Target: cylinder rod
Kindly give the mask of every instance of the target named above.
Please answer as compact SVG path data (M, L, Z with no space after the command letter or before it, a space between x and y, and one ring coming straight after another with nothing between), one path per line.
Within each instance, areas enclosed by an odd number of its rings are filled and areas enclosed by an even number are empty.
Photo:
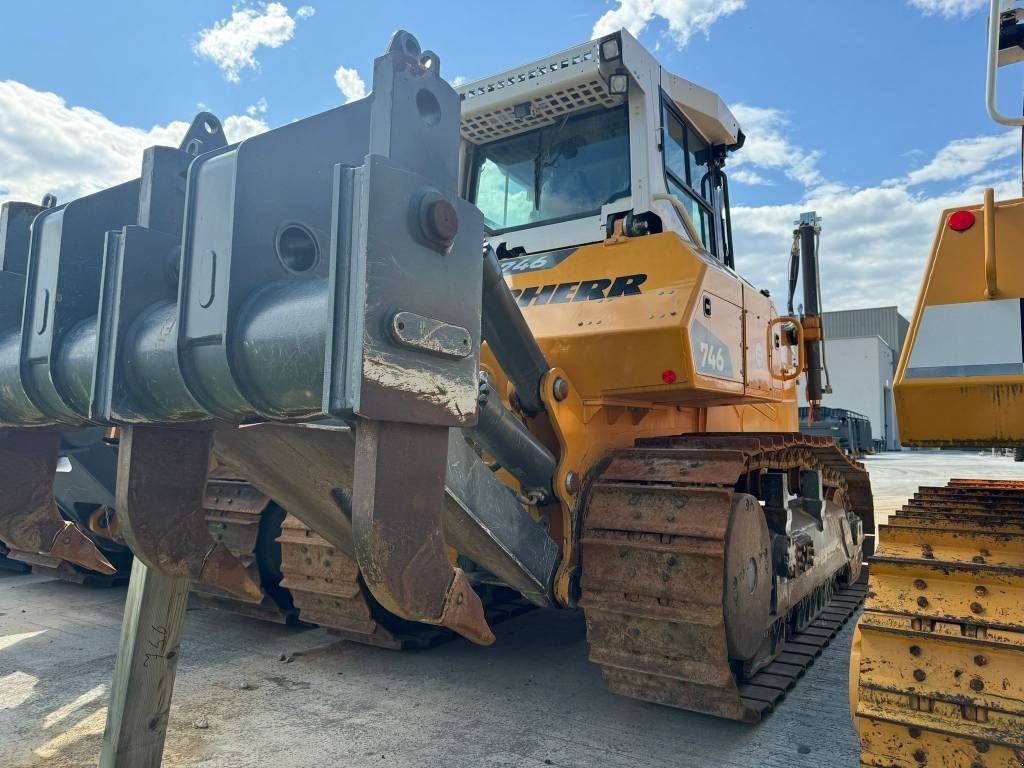
M803 310L802 323L804 327L806 394L812 418L816 417L824 392L822 380L823 366L823 336L821 327L820 282L817 248L817 240L820 220L813 213L801 214L798 224L801 266L803 274Z
M532 415L544 410L540 392L541 381L550 368L505 281L495 251L488 246L484 251L482 311L482 335L500 366L514 386L519 403L526 413Z

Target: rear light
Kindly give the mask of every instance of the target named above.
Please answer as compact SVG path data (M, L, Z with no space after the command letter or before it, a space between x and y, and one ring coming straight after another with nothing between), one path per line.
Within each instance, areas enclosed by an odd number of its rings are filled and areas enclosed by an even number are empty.
M662 372L661 376L662 380L665 384L671 384L675 382L677 377L676 373L672 369L667 369Z
M976 218L973 212L966 210L959 210L950 214L947 220L948 227L954 231L961 232L968 230L974 225Z

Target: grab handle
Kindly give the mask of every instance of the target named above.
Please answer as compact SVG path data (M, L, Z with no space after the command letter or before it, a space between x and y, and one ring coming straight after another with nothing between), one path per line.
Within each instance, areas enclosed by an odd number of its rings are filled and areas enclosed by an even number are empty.
M796 380L805 371L804 330L800 319L795 316L778 316L770 320L768 328L769 370L771 376L774 380L786 382ZM773 334L773 330L776 325L782 325L789 323L795 327L797 336L796 345L798 352L796 366L790 369L782 368L777 375L772 364L772 355L775 348Z

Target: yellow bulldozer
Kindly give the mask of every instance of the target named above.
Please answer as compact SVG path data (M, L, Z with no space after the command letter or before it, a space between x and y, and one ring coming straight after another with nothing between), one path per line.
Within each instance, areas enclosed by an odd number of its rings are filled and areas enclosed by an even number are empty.
M877 554L872 561L867 602L855 635L850 668L851 709L861 742L862 766L929 765L970 768L1019 766L1024 758L1024 622L1020 607L1024 584L1024 482L953 478L946 487L923 487L879 528ZM1024 444L1024 349L1023 341L1024 269L1018 250L1024 236L1024 198L997 201L989 188L981 201L942 212L894 383L894 396L901 441L906 446L950 448L1021 448ZM997 67L1024 59L1024 17L1020 10L1001 10L1000 0L992 0L989 21L988 111L998 123L1024 126L1024 118L1006 118L996 110Z
M159 763L188 585L198 581L254 605L266 597L244 556L210 534L202 503L211 459L287 510L316 542L291 541L304 579L322 578L341 567L370 636L383 616L446 628L480 644L494 642L487 615L493 589L512 590L539 607L583 609L591 655L613 692L753 723L769 712L862 601L861 564L873 530L871 490L865 471L828 440L798 434L795 380L805 374L812 406L823 396L814 214L795 224L804 283L804 316L779 315L769 295L740 277L733 251L726 162L745 137L720 96L666 70L624 30L453 90L440 75L440 58L400 31L374 65L373 90L367 98L230 145L213 115L200 115L180 147L147 150L140 179L65 204L37 209L20 241L9 227L6 250L28 240L23 260L6 256L0 285L21 309L0 317L1 538L11 549L96 566L88 536L54 548L75 525L57 516L50 497L61 433L91 425L118 428L115 512L119 536L135 555L104 746L103 766Z

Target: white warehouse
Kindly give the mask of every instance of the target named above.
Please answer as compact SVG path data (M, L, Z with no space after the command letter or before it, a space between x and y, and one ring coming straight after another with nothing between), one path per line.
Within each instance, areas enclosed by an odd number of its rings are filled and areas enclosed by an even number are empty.
M892 385L902 346L910 323L894 307L887 307L829 312L823 313L823 328L825 339L825 356L832 392L824 396L822 406L858 412L871 421L872 436L878 445L886 450L899 449L899 443L892 394ZM800 406L807 406L801 385L800 392Z

